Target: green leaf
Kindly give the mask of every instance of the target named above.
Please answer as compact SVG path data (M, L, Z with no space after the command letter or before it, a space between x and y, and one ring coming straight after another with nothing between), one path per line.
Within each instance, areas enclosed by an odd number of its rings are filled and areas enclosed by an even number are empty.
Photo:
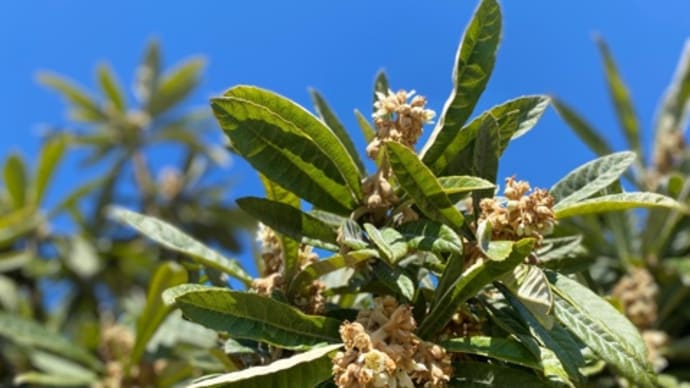
M23 267L28 263L35 257L35 253L29 249L24 250L7 252L0 254L0 273L12 271L19 269Z
M96 378L92 377L88 378L83 376L79 376L55 374L50 374L31 371L33 372L28 372L22 373L14 377L13 384L18 385L23 385L28 384L32 386L44 386L65 387L88 386L96 382Z
M368 143L372 141L376 135L376 132L369 122L362 114L362 113L355 109L354 113L358 124L363 134L365 141Z
M463 246L461 238L448 226L428 220L419 220L405 223L399 226L398 230L407 240L407 244L410 249L416 249L438 253L454 253L461 255L463 251Z
M98 380L97 374L86 367L75 362L46 352L35 350L29 351L29 358L33 367L51 376L60 377L47 384L55 386L56 382L60 381L64 382L63 378L72 378L77 381L81 381L80 384L87 385L94 383Z
M563 206L569 203L574 203L585 199L604 189L619 178L631 164L635 161L636 156L633 152L625 151L608 155L589 162L575 169L569 173L552 187L549 192L554 197L556 204Z
M32 190L31 201L36 205L40 204L46 194L47 188L66 150L67 144L67 137L60 134L49 139L42 148L39 158L33 183Z
M293 277L296 270L299 265L299 242L281 233L278 237L281 243L283 251L283 273L284 279L290 281ZM266 191L267 199L290 206L297 209L301 206L299 197L281 187L264 176L260 174L260 177Z
M244 197L236 201L239 207L263 223L276 231L292 238L298 241L302 241L312 245L317 245L332 250L337 250L337 235L331 228L331 227L320 220L289 205L271 200L253 197Z
M572 280L555 272L546 271L547 276L552 285L555 294L554 305L554 314L567 328L588 346L600 357L611 365L624 376L640 386L654 386L655 380L654 373L647 359L647 350L645 344L636 328L609 303L587 288Z
M22 157L16 153L11 153L6 159L4 167L4 184L15 209L21 209L26 203L27 172L25 163Z
M594 152L600 156L611 154L613 151L606 141L589 123L570 107L558 99L552 97L551 102L557 112L561 117L583 142L589 146Z
M203 377L193 382L188 388L229 387L255 388L272 387L278 388L301 387L314 387L323 381L329 379L332 374L332 364L329 354L341 348L341 344L327 346L313 349L307 352L276 361L268 365L252 367L244 370L221 375Z
M502 261L479 260L464 271L460 277L455 275L457 268L451 268L451 262L446 266L446 270L439 282L439 290L436 294L428 314L419 326L418 335L423 338L429 338L434 335L448 323L459 306L471 297L475 296L478 292L488 284L507 273L511 272L518 264L522 263L524 259L532 250L535 243L534 239L529 238L520 240L513 245L513 250L508 258ZM444 284L450 284L449 288L440 286Z
M627 141L630 146L640 157L641 161L645 160L641 145L640 132L640 125L632 103L629 91L619 73L608 47L602 38L597 38L596 42L604 61L604 64L608 87L616 112Z
M555 215L557 219L562 219L574 216L586 214L599 213L637 208L642 208L661 207L679 210L686 211L684 206L671 198L660 194L645 192L633 192L629 193L608 194L574 203L557 204L554 208Z
M352 268L363 262L372 258L377 258L378 254L376 250L370 249L360 249L341 254L337 254L311 264L305 267L294 279L290 288L297 290L309 284L320 277L344 268Z
M395 263L407 253L407 245L401 234L393 228L384 228L381 230L377 229L373 224L365 223L364 228L369 238L379 250L384 258L390 263Z
M126 113L126 107L125 96L111 68L106 64L101 64L97 70L98 80L102 90L105 95L109 100L112 105L119 113Z
M63 259L66 266L74 273L85 281L89 280L103 269L104 264L99 256L96 246L84 236L79 234L76 234L69 239L69 245L64 255Z
M505 287L501 284L496 285L509 303L518 314L527 327L531 336L520 335L521 340L532 352L536 356L540 359L544 366L545 375L551 378L567 383L569 383L571 379L580 382L582 378L578 367L584 364L579 352L572 352L572 348L562 346L554 335L554 331L546 328L539 321L524 304ZM531 343L533 341L539 344Z
M101 109L96 101L79 87L71 81L58 75L45 72L41 72L38 76L38 81L42 84L58 92L70 103L74 106L76 119L91 122L98 122L106 119L107 117Z
M475 141L473 153L472 168L473 175L480 177L491 182L495 182L498 169L499 156L499 150L501 139L498 124L493 116L490 114L485 116L480 127ZM491 195L493 191L486 190L475 194L475 196L483 192Z
M551 387L552 385L541 379L536 374L520 369L506 366L499 364L491 364L483 362L464 360L455 369L450 385L453 386L474 388L487 387L521 387L544 388Z
M122 208L112 207L109 212L110 216L114 219L122 223L127 224L146 236L169 249L188 255L196 261L201 264L230 275L240 280L247 286L251 284L251 278L241 267L236 260L227 258L184 233L170 224L157 218L133 212Z
M523 304L546 329L551 330L553 326L553 319L550 314L553 306L553 296L546 277L544 273L538 266L522 264L515 268L513 272L508 274L500 279L512 293L518 297Z
M399 266L392 267L384 262L378 261L373 267L376 278L383 283L383 285L395 294L400 295L408 302L413 300L415 292L415 283L404 272Z
M232 147L250 162L252 166L271 180L322 209L345 215L351 211L362 196L359 172L343 145L328 127L294 102L267 91L251 87L240 86L231 89L222 97L212 99L212 106L217 119L232 143Z
M11 243L16 239L34 230L45 221L43 215L36 211L36 209L28 207L25 207L0 216L0 246Z
M678 63L673 79L664 96L655 120L655 129L657 136L656 144L659 145L659 137L670 132L678 131L682 131L683 126L687 121L688 115L690 108L690 41L686 41L682 56Z
M167 289L187 282L187 272L182 266L174 262L165 262L158 266L149 284L145 307L137 319L136 328L136 335L134 345L128 359L126 369L128 370L133 365L138 364L144 352L149 341L172 310L172 307L162 303L161 294Z
M293 307L270 298L251 293L234 291L223 288L186 284L167 290L164 294L164 300L168 301L173 300L187 318L214 330L227 332L233 338L254 340L268 343L277 347L296 350L307 349L323 343L334 343L340 340L338 333L340 322L334 319L321 316L307 315Z
M548 104L550 98L540 95L519 97L495 106L481 114L461 129L453 132L452 137L449 137L444 147L431 145L431 138L421 153L423 162L436 174L444 173L444 175L469 173L473 155L474 143L482 123L488 114L496 118L501 136L499 154L503 153L510 140L529 131L538 121ZM435 152L431 149L442 148Z
M389 141L386 145L386 152L392 169L399 183L415 202L421 211L430 219L447 224L456 230L462 226L464 220L462 215L453 205L438 181L430 170L419 160L414 152L403 145Z
M361 160L354 144L347 130L334 113L325 100L316 90L312 89L310 91L317 112L326 125L327 125L338 138L347 150L351 158L357 165L360 175L365 175L366 170Z
M191 93L196 87L200 81L201 73L206 61L202 58L194 58L185 61L160 78L157 83L155 91L148 100L147 109L150 114L155 117L165 112L181 101Z
M43 349L87 365L95 370L101 370L102 366L99 360L85 350L76 345L73 341L56 333L50 331L39 323L32 321L13 315L4 312L0 312L0 335L11 341L27 346L39 349Z
M373 106L378 100L377 93L381 93L387 96L389 89L390 91L390 86L388 81L387 76L384 70L379 70L375 77L374 86L373 98L372 105L372 112L375 113L377 109Z
M542 370L543 367L527 348L519 342L511 338L506 338L482 336L470 336L443 341L440 345L449 352L472 354L490 358L526 367L537 370Z
M445 155L453 155L463 147L452 150L452 143L456 142L462 127L471 114L480 96L487 84L494 65L501 32L501 12L498 3L494 0L482 0L465 32L456 56L453 75L453 91L446 102L441 116L422 154L426 165L433 166L432 170L438 174L444 169L437 165L437 160Z

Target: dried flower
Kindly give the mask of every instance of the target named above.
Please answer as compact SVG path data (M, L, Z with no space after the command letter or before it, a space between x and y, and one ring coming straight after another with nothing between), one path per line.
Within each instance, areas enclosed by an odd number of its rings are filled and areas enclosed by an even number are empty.
M346 350L337 354L333 361L334 381L338 387L415 387L414 381L421 386L437 387L446 385L452 372L450 357L443 348L435 344L421 341L414 333L416 326L411 307L407 305L400 305L392 296L374 299L374 308L361 310L355 322L345 322L339 330Z
M506 187L504 191L505 200L500 200L496 198L485 198L480 203L481 214L480 219L488 220L492 227L493 239L515 240L524 237L536 237L539 241L547 234L551 233L556 223L555 215L553 211L554 199L546 190L536 189L529 194L531 187L526 181L516 181L514 177L506 178Z
M665 332L656 330L645 330L642 332L642 336L648 351L648 359L656 372L660 372L662 370L668 365L668 361L662 354L661 349L667 345L669 341L668 335Z
M643 330L651 328L657 319L657 306L656 299L659 288L653 277L646 268L634 268L631 273L622 277L612 290L612 295L620 301L623 307L625 314L639 329Z
M264 264L263 272L265 276L268 275L279 272L282 270L284 263L284 255L282 243L274 230L259 222L257 234L257 240L260 244L261 253Z

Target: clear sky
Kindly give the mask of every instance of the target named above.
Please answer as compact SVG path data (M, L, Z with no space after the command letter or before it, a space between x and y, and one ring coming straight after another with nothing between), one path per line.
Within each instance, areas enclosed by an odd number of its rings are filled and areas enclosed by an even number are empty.
M204 54L210 62L201 89L189 102L196 105L205 104L208 98L235 84L254 84L276 91L310 107L307 87L320 89L355 137L362 152L365 146L354 120L353 109L369 112L373 78L378 69L386 68L393 88L415 89L429 98L429 107L440 112L451 88L451 70L457 45L476 2L452 0L422 1L205 1L193 2L171 1L0 1L0 76L1 158L14 148L30 156L38 150L37 130L40 124L64 125L64 105L54 94L35 84L35 71L48 68L94 87L94 66L101 61L111 62L120 79L129 82L147 40L155 36L161 41L167 65L193 54ZM503 38L493 75L475 113L522 94L551 93L561 96L612 138L615 149L625 149L604 84L600 59L592 39L595 31L606 39L630 88L648 140L657 101L669 82L685 40L690 36L690 1L613 0L602 1L502 0L504 25ZM570 132L551 109L531 132L510 146L500 166L500 177L514 174L540 186L550 186L565 173L594 156ZM242 161L235 160L231 173L239 177L234 196L261 194L257 178ZM63 165L60 183L53 187L53 197L68 190L79 178L71 164Z

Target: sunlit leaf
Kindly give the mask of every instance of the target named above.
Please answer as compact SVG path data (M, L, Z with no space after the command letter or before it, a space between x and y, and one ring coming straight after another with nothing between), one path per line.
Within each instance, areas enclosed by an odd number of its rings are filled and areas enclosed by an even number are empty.
M432 167L433 172L441 172L444 168L438 165L436 161L444 155L453 154L463 148L450 146L456 141L463 125L470 116L480 96L487 84L495 63L496 53L500 39L502 25L500 8L496 0L482 0L465 32L457 53L453 73L453 89L445 105L442 113L422 154L425 164Z
M589 123L570 107L558 99L552 98L551 102L554 107L563 120L571 127L578 137L594 151L597 155L602 156L610 154L613 152L611 148L606 141Z
M200 81L201 73L206 61L202 58L193 58L186 61L160 77L157 82L155 91L148 100L147 109L152 116L156 116L168 110L188 96L196 87Z
M457 230L462 224L464 220L462 215L452 204L438 181L433 174L417 157L415 153L403 145L391 142L386 144L386 150L391 167L399 183L415 202L415 203L426 216L433 220L447 224Z
M555 215L557 219L562 219L574 216L587 214L608 212L636 208L642 208L661 207L679 210L686 210L681 204L669 197L655 193L643 192L633 192L629 193L609 194L573 203L557 204L554 208Z
M345 268L352 268L363 262L372 258L377 258L378 254L376 250L372 249L360 249L341 254L337 254L308 265L301 271L297 274L290 288L299 289L310 283L314 280L329 273Z
M57 135L48 139L42 148L39 157L32 188L31 200L36 205L40 204L44 197L51 180L53 179L55 172L67 148L67 138L61 135Z
M22 157L16 153L11 153L6 159L3 172L4 181L4 185L14 206L15 209L20 209L26 204L27 196L26 189L28 179L26 165Z
M458 254L462 254L463 245L460 237L448 226L428 220L419 220L402 224L397 229L407 240L407 244L410 249L416 249L430 251L437 253L443 253L452 252Z
M111 68L106 64L101 64L97 70L98 80L102 90L114 109L121 113L126 112L126 101L125 96Z
M90 96L77 85L70 80L58 75L46 72L41 72L38 76L39 82L46 86L55 90L61 94L65 99L73 105L74 109L75 119L91 122L95 122L105 120L106 116L94 98Z
M596 193L604 189L620 177L631 164L635 161L636 155L632 152L625 151L608 155L589 162L575 169L569 173L552 187L549 192L554 198L557 205L564 206L568 203L573 203L590 197Z

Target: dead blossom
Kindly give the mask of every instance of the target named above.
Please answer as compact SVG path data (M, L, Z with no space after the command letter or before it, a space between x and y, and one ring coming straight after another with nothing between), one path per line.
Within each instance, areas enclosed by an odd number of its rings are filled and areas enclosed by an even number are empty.
M493 198L485 198L480 203L481 214L480 219L487 220L491 225L494 239L515 240L525 237L535 237L541 241L543 236L551 233L557 221L553 210L554 198L544 189L535 189L530 194L531 186L525 181L516 181L514 177L506 178L506 186L504 192L505 199Z
M374 308L361 310L355 322L345 322L340 328L340 334L346 350L337 354L333 361L334 381L338 387L441 387L446 385L452 372L450 355L441 347L435 344L423 341L413 333L417 327L409 305L401 305L392 297L375 298Z

